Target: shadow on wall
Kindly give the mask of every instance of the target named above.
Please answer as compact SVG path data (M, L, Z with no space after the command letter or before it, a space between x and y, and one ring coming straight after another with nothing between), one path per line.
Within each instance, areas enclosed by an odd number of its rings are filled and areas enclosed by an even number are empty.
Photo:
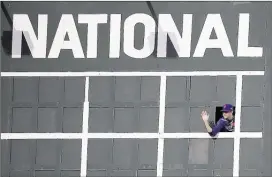
M11 54L12 56L12 45L13 33L12 28L13 30L13 23L11 18L3 1L1 1L1 9L3 12L6 19L7 20L11 30L9 31L3 31L1 38L1 43L5 53L10 56ZM31 53L26 41L26 36L29 39L29 35L24 36L26 35L22 34L22 43L20 44L21 46L21 51L17 51L13 53L16 55L17 55L21 53L21 55L30 55ZM31 45L30 43L29 46L33 47L32 43ZM13 32L16 33L17 33L17 31ZM28 41L32 41L30 40L28 40ZM20 32L19 30L18 32Z
M177 58L177 59L179 58L175 48L173 44L173 43L177 43L177 40L173 39L175 40L171 41L169 36L170 35L166 34L167 35L166 48L166 57L169 58ZM151 34L148 38L149 44L152 49L153 46L152 45L151 38L155 36L155 41L154 50L152 54L155 57L157 57L157 52L159 47L159 50L163 50L165 49L161 48L163 46L158 46L157 39L158 41L158 32ZM177 45L179 45L178 43Z
M12 54L12 31L3 31L3 33L1 39L2 46L4 50L5 53L9 56L13 55ZM18 52L21 52L21 55L26 55L30 55L31 53L29 48L24 34L22 36L21 51L14 52L13 53L13 54L18 55L20 55L20 53ZM32 46L31 44L30 46Z

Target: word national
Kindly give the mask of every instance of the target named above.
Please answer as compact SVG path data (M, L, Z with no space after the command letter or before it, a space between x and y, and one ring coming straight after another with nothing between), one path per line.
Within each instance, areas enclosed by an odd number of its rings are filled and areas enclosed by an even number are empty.
M72 51L74 58L97 58L97 51L98 31L98 25L110 23L109 46L109 58L118 58L120 55L121 44L125 54L133 58L146 58L155 52L156 57L166 57L167 49L167 38L169 37L179 57L192 57L191 54L195 57L203 57L207 48L216 48L220 49L224 57L234 57L234 55L220 14L207 14L204 24L194 51L191 52L192 24L193 14L182 14L183 20L182 29L178 29L171 15L169 14L159 14L157 25L153 18L149 15L141 13L131 15L124 20L124 24L121 26L121 14L110 14L108 23L108 14L78 14L78 24L85 24L87 28L87 33L85 35L87 39L87 47L83 49L79 36L73 15L64 13L61 17L50 48L47 40L48 18L47 14L38 14L38 27L36 36L30 20L27 14L14 14L13 19L12 58L21 58L22 35L24 34L28 46L33 58L58 58L62 49L69 49ZM239 23L237 29L237 57L261 57L264 50L260 47L249 47L249 14L241 13L239 16ZM144 32L141 37L143 38L143 45L141 49L136 49L134 45L134 41L136 37L134 32L136 24L142 24L144 27ZM209 39L213 30L216 34L216 39ZM68 35L68 41L64 38ZM120 35L123 30L123 36ZM85 54L83 50L87 52Z

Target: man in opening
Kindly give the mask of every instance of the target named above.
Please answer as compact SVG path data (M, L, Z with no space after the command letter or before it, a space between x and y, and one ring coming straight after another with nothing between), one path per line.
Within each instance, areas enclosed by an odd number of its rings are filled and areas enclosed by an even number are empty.
M223 104L223 109L220 111L223 113L223 117L220 118L216 124L215 124L211 121L209 121L209 115L206 111L202 111L201 116L204 122L204 124L208 132L212 137L216 136L219 132L233 132L234 130L234 123L233 106L230 104L225 104L224 106Z

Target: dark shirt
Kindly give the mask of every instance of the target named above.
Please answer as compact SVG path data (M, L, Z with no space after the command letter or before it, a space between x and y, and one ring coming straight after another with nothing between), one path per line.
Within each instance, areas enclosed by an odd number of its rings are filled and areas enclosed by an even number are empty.
M215 136L217 133L222 132L233 132L234 130L234 117L232 120L224 119L223 117L221 118L220 118L216 125L213 127L212 128L212 132L210 132L208 133L212 136Z

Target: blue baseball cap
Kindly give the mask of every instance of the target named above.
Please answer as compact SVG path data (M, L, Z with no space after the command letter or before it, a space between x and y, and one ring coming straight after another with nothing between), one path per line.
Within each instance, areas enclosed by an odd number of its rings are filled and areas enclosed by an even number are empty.
M222 108L221 112L228 112L233 111L233 106L230 104L225 104L224 106L223 104L223 110Z

